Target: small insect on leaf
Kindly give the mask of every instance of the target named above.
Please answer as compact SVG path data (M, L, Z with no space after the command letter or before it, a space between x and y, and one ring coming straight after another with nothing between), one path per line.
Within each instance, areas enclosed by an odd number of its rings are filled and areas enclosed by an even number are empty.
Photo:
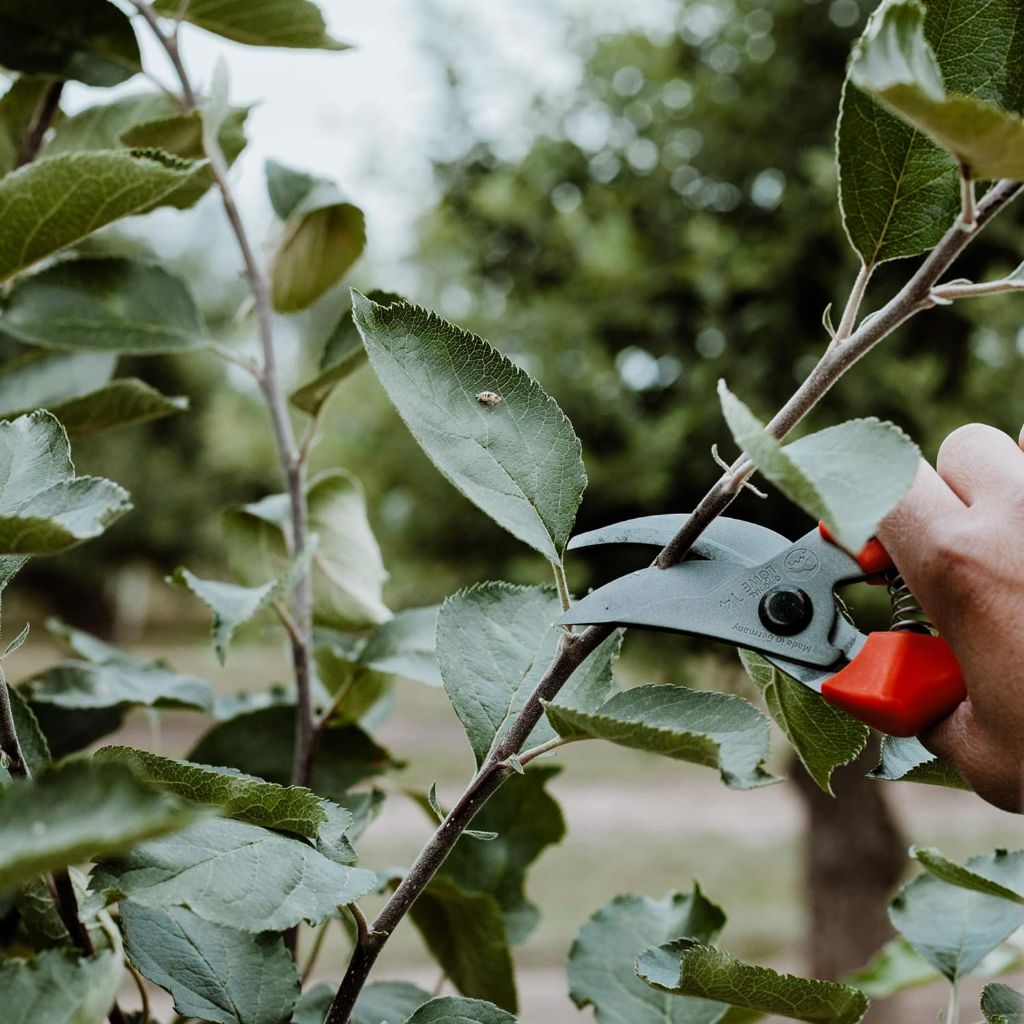
M502 396L492 391L482 391L475 396L477 402L486 406L496 406L502 403L503 399Z

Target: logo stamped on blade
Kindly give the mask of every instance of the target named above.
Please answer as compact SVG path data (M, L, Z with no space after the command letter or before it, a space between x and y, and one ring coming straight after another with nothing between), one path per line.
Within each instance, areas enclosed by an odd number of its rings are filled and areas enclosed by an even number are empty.
M798 579L809 579L817 573L819 566L819 561L817 556L811 549L799 547L789 551L784 561L785 571L792 577Z

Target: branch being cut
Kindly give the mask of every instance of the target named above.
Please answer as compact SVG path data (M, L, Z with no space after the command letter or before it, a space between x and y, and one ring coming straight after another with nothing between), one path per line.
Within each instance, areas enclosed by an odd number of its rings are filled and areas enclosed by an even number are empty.
M518 753L543 713L542 702L553 699L583 660L614 632L614 625L605 624L588 627L583 633L562 634L556 656L501 742L497 745L420 853L365 935L358 941L344 977L323 1024L348 1024L358 995L388 939L439 868L482 806L514 771L507 760ZM963 230L959 219L927 257L904 287L884 306L841 343L831 345L804 382L765 428L776 438L783 438L857 361L913 314L936 305L930 295L935 285L961 251L991 219L1017 197L1024 185L1009 180L997 184L978 205L971 230ZM660 553L653 564L666 569L682 559L703 532L729 506L755 468L743 454L706 494L681 530Z

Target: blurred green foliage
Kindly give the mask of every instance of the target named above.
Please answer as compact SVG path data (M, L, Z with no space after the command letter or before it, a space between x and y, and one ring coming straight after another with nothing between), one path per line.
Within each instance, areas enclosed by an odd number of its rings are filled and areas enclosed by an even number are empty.
M864 0L701 0L680 6L676 31L599 37L575 32L583 72L579 88L536 105L530 117L531 145L516 155L481 142L437 168L441 199L422 222L419 259L422 286L416 298L487 338L531 372L567 412L582 440L590 480L577 529L640 514L689 510L718 474L710 447L719 442L724 459L733 455L714 386L719 377L765 418L788 397L828 341L821 315L830 302L836 323L857 269L836 206L833 136L846 55L870 5ZM79 471L100 471L130 487L139 510L99 542L52 563L37 562L32 577L52 594L56 578L74 581L72 601L98 586L100 562L147 560L164 573L184 557L216 565L220 561L219 511L276 489L261 414L211 357L148 359L131 368L169 393L190 394L194 412L78 444ZM313 470L344 466L363 479L391 578L391 605L425 604L481 577L543 582L547 567L455 493L420 452L367 369L346 380L330 403ZM807 424L811 430L854 416L875 415L902 424L932 457L943 435L962 422L981 419L1016 434L1023 416L1017 385L1024 342L1018 296L1006 295L931 311L917 318L847 376ZM954 275L981 279L1006 272L1019 262L1019 214L1009 214L974 245ZM733 511L794 535L811 524L774 492L765 503L745 493ZM876 272L864 309L879 305L913 269L910 261L895 261ZM576 557L569 564L577 590L622 568L610 561L596 569ZM320 344L341 301L335 294L311 320L310 338ZM452 109L466 99L452 70ZM319 353L312 341L304 358L312 368ZM386 274L366 285L389 287Z

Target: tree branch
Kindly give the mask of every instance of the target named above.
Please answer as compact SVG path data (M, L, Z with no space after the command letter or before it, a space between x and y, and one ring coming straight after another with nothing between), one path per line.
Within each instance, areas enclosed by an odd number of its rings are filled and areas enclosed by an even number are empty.
M614 632L615 626L601 623L576 634L563 634L555 657L516 719L414 862L369 929L357 943L345 975L323 1024L348 1024L357 997L389 937L427 885L481 807L513 771L505 762L520 750L543 713L542 701L553 699L583 660ZM979 230L1021 192L1022 183L1006 181L998 183L977 206L975 225L965 232L957 221L897 295L840 345L831 346L804 382L766 427L778 439L791 430L851 366L913 314L934 305L930 292L941 275ZM712 487L682 528L652 563L666 569L681 559L703 532L729 505L755 467L743 455Z
M34 161L38 154L46 134L52 123L58 109L65 82L62 78L53 82L48 88L45 94L38 114L30 130L23 140L17 160L16 167L21 167Z
M293 559L306 548L308 541L308 507L306 493L308 446L297 447L276 360L270 283L250 241L229 180L227 162L217 140L204 132L204 148L227 217L242 256L246 276L254 301L263 360L257 377L269 414L279 460L289 498L291 525L290 536L286 537L289 555ZM312 589L311 568L299 576L293 593L295 631L289 634L297 697L295 750L292 775L294 785L310 785L317 733L314 726L312 699ZM183 104L188 111L197 107L197 98L182 60L175 35L164 32L151 5L143 0L132 0L173 64L181 86Z

